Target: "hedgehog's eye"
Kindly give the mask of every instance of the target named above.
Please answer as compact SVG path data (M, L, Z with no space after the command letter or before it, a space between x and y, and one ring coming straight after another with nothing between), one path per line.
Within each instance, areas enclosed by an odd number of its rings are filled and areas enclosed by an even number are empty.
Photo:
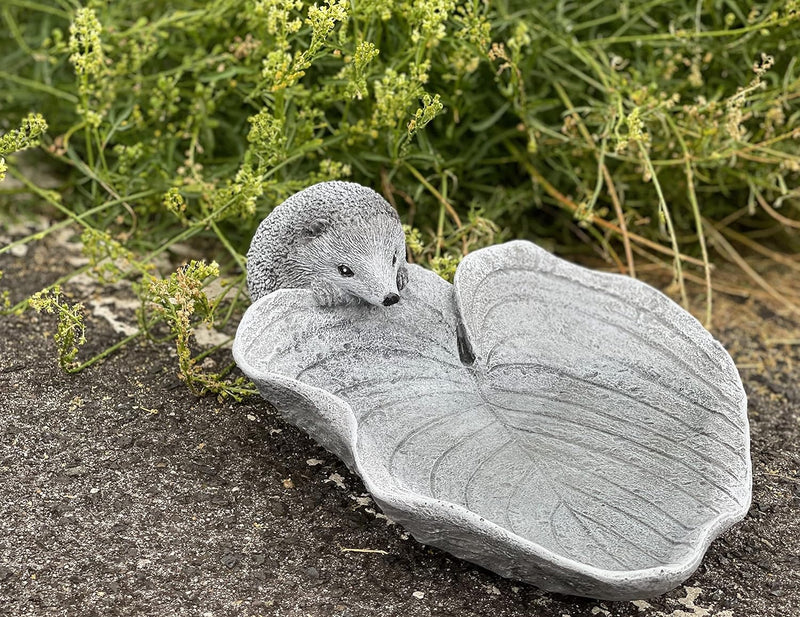
M397 254L394 254L392 262L393 267L397 262Z
M342 264L338 266L338 270L342 277L353 277L354 275L353 271L347 266Z

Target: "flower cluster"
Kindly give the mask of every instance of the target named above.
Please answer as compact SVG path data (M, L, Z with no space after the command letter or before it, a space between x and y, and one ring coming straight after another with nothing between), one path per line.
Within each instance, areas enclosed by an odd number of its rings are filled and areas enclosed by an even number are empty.
M288 36L299 31L303 23L297 12L303 8L303 0L258 0L251 11L256 22L262 24L265 31L275 37L277 46L284 49L289 47Z
M448 282L453 282L457 268L462 258L460 255L453 255L449 253L438 257L433 257L430 261L431 269Z
M113 149L114 154L118 157L118 166L116 171L122 175L127 175L133 172L134 167L142 160L145 155L145 146L141 143L135 143L130 145L116 144Z
M366 76L367 78L367 68L371 61L378 57L379 53L379 49L372 43L367 41L361 41L357 45L350 64L350 73L348 76L348 82L347 91L348 95L357 99L361 99L368 94Z
M276 163L283 155L287 140L284 130L284 123L282 119L276 118L269 108L265 107L257 114L248 118L251 127L246 139L251 146L247 151L245 157L245 163L257 163L258 167L263 170Z
M399 73L391 68L387 68L383 76L374 83L374 96L375 100L372 123L376 128L395 128L407 118L407 110L410 104L422 94L422 88L418 81L412 79L405 73Z
M82 7L77 10L75 18L70 27L69 49L70 53L70 59L78 76L98 76L104 68L104 58L100 34L102 29L93 9Z
M17 151L36 146L40 143L40 139L47 129L47 123L41 114L36 113L32 113L23 119L20 128L9 131L0 138L0 154L8 154Z
M445 22L455 7L455 0L412 0L404 6L404 10L412 27L411 34L412 42L417 43L422 40L427 44L434 45L443 39L446 33Z
M36 146L40 143L42 135L47 131L47 123L41 114L30 113L22 120L20 128L9 131L0 138L0 182L4 180L8 168L4 156L8 154Z
M219 219L228 216L236 215L247 218L252 217L255 213L258 199L263 195L266 182L261 174L248 163L243 163L237 172L234 179L215 191L210 203L211 209Z
M118 281L127 271L132 263L137 263L134 254L106 232L87 227L81 235L82 251L83 255L88 258L92 270L98 280L104 283L110 283Z
M103 120L105 110L103 105L98 105L97 101L103 100L107 102L114 95L108 90L110 83L103 84L100 78L106 67L106 61L103 51L101 37L102 28L93 8L81 7L77 12L74 20L70 27L69 47L69 58L78 77L78 88L80 99L78 111L89 126L97 128Z
M435 116L442 111L443 107L439 93L432 97L427 93L422 96L422 106L416 110L413 117L409 122L407 127L409 135L415 134L418 130L423 128L434 119Z
M632 142L635 144L640 143L647 143L649 138L648 134L644 129L644 123L641 114L641 108L638 106L632 109L628 115L624 117L624 123L627 128L627 132L625 136L621 136L618 130L620 123L617 124L617 142L615 150L620 153L625 151Z
M731 138L735 141L741 141L745 139L745 131L742 124L744 119L743 109L748 100L749 96L765 87L766 85L763 78L767 71L774 66L774 58L768 54L762 53L759 61L755 62L752 67L755 74L754 79L745 87L739 88L736 93L727 100L726 105L726 129Z
M392 18L393 11L404 11L404 6L395 7L395 0L360 0L355 4L354 9L360 16L369 17L377 16L381 21L385 22Z
M339 180L347 178L352 175L352 167L348 164L330 159L324 159L320 161L318 171L312 173L309 177L308 185L320 182L332 180Z
M403 229L407 248L411 255L418 257L422 255L424 248L422 241L422 234L420 230L404 223L402 227Z
M84 316L84 307L82 303L69 304L63 298L60 286L56 285L52 289L35 293L28 301L29 305L38 312L54 313L58 314L58 324L54 339L58 348L58 358L60 366L66 371L71 372L77 368L78 364L76 360L79 348L86 343Z
M187 205L185 200L177 187L171 187L163 196L162 203L166 209L178 218L185 219L185 213Z
M274 92L290 87L303 77L314 61L317 55L329 41L329 37L338 23L346 22L349 14L349 3L344 0L327 0L321 7L314 3L308 10L305 24L311 27L311 39L308 47L292 54L287 51L290 47L287 36L300 27L297 20L287 21L290 8L301 8L303 3L293 3L271 2L276 8L271 19L267 21L267 31L271 28L271 23L284 25L281 35L277 37L277 45L264 59L261 73L265 84Z
M342 23L347 20L349 13L349 3L345 0L325 0L325 4L321 7L315 4L309 8L306 23L311 26L311 32L312 36L309 48L309 53L314 54L324 45L337 23Z
M218 301L213 302L206 293L205 286L207 279L219 277L219 267L217 263L192 260L165 279L149 277L144 288L144 294L151 311L165 321L175 339L179 370L179 376L194 394L215 393L221 397L228 396L239 398L242 393L251 393L245 386L247 381L241 377L234 380L224 380L224 373L207 373L198 363L198 359L192 355L191 342L195 327L204 324L209 327L213 325Z

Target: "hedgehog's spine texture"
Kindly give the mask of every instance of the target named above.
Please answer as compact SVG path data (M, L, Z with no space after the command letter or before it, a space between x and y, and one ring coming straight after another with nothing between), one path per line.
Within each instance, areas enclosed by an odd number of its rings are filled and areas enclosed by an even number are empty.
M363 221L378 216L389 216L400 224L397 212L374 190L352 182L332 181L315 184L291 196L273 210L260 224L253 238L247 256L247 282L249 295L253 301L279 288L311 288L315 277L312 271L295 262L290 266L290 256L300 243L305 243L333 228L343 228L359 220Z

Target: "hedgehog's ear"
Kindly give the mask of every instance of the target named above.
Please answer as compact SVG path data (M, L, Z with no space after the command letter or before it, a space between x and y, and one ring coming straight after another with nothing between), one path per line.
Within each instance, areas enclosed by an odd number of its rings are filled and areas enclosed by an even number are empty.
M327 231L331 224L331 220L325 217L321 217L305 223L301 231L301 236L306 241L310 241L318 237Z

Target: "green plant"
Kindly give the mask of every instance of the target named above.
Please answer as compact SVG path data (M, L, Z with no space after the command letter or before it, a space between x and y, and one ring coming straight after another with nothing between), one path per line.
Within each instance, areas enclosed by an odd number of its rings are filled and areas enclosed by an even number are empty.
M0 137L0 182L4 181L8 168L4 156L9 154L27 149L35 146L39 144L42 136L47 130L47 124L43 117L39 114L30 113L21 122L21 126L17 129L10 130Z
M11 307L10 296L10 292L7 290L3 290L0 294L0 304L3 308L3 310L7 310ZM0 279L1 281L4 275L2 270L0 270Z
M800 37L798 2L767 1L746 12L737 4L658 0L633 3L586 3L455 0L326 1L313 4L304 0L184 0L168 5L150 0L134 3L6 0L0 14L7 28L0 28L0 100L9 132L3 137L0 167L23 183L25 191L85 231L94 263L86 268L104 277L151 277L154 261L179 243L193 242L215 258L237 294L231 306L244 305L244 252L258 220L289 195L313 182L340 178L372 185L396 206L414 234L413 258L447 275L465 252L512 237L534 238L565 254L598 250L613 267L632 276L649 266L672 270L680 295L688 302L690 285L702 285L710 322L714 259L731 260L752 277L754 286L796 310L800 297L774 288L747 263L743 251L761 253L797 269L799 202L800 77L796 60ZM58 192L41 189L10 152L43 141L39 153L62 167L65 180ZM33 129L23 142L25 121Z
M254 389L248 387L245 379L241 377L226 381L224 377L233 365L219 373L211 373L203 370L197 363L210 354L210 350L196 356L191 355L191 337L198 320L210 327L214 322L214 313L220 302L212 303L203 289L204 280L219 276L219 267L214 261L210 264L193 260L165 279L148 277L143 294L148 302L150 311L166 322L175 341L180 377L194 394L214 393L221 397L230 396L238 400L245 395L255 393Z
M59 365L67 372L78 372L80 365L76 360L79 348L86 343L84 316L84 307L82 303L69 304L63 298L60 286L56 285L50 290L35 293L29 300L29 305L38 312L54 313L58 314L57 331L53 337L57 345Z

